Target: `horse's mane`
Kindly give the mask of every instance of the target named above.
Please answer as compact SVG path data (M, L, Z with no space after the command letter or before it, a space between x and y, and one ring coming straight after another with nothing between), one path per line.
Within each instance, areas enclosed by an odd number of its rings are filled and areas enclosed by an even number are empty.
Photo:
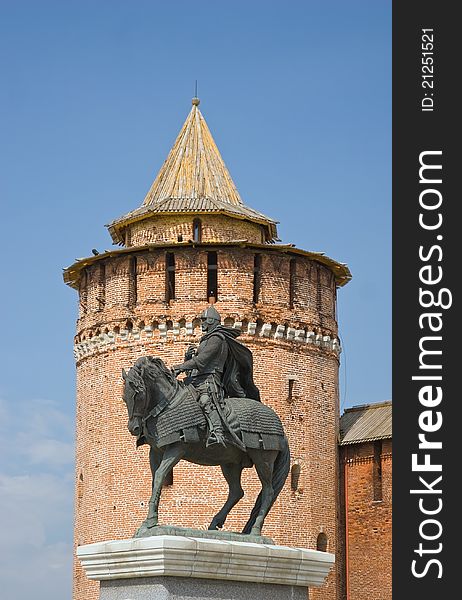
M153 381L156 379L160 372L165 376L170 384L175 387L178 387L178 382L170 369L165 364L162 359L151 356L148 356L137 359L133 367L129 372L129 377L133 374L132 380L136 386L137 385L137 381L147 379Z

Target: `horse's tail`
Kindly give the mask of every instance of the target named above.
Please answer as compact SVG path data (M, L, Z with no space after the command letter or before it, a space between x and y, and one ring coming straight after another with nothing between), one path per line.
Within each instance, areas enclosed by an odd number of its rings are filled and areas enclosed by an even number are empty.
M277 456L274 466L272 481L273 493L273 497L270 508L274 503L282 489L287 478L290 468L290 453L287 438L284 438L284 446ZM247 523L242 531L243 534L250 534L252 528L255 522L261 507L262 492L260 492L258 496Z

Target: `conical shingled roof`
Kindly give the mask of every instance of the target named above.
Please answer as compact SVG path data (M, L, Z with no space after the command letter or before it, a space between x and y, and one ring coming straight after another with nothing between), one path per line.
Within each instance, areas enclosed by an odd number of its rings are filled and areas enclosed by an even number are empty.
M196 99L187 118L168 156L143 202L143 206L149 206L168 198L194 199L209 198L236 205L243 205L242 201L234 183L228 171L207 125L199 109Z
M200 101L194 97L191 110L175 142L142 204L139 208L110 223L108 227L115 243L122 243L121 229L130 223L150 216L154 213L220 213L260 223L267 227L269 240L276 238L276 222L244 204L217 147L209 129L198 107Z

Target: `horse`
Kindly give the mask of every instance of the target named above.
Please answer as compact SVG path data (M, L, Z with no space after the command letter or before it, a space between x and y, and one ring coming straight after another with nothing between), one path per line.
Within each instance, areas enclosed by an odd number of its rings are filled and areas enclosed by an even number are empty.
M194 388L178 379L172 370L168 368L160 358L148 356L139 359L128 372L122 371L124 382L123 399L127 407L129 432L137 438L137 446L146 443L150 446L149 459L152 476L152 493L149 503L148 515L136 532L135 537L150 535L158 524L158 511L163 483L166 477L180 460L206 466L220 466L229 488L227 500L221 509L213 518L208 530L221 530L230 511L244 495L241 483L242 469L254 466L262 487L242 533L260 536L265 518L283 487L290 469L290 454L288 442L279 417L271 408L256 400L244 398L226 398L226 404L229 423L233 424L243 441L238 448L229 432L226 436L226 447L217 444L207 447L208 430L206 420L197 401Z

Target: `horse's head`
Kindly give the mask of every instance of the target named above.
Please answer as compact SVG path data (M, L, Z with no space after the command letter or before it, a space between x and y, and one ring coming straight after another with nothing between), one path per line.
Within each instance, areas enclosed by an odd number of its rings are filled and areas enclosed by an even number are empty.
M142 430L142 420L146 413L147 395L142 373L142 368L136 365L127 372L123 368L122 373L124 383L123 399L126 405L128 413L128 428L130 433L138 438L141 434Z
M127 407L128 415L128 428L131 434L138 437L142 434L143 421L147 416L151 408L157 401L157 396L156 391L162 392L162 381L169 386L175 385L176 381L171 372L165 365L161 359L148 356L138 359L135 364L128 372L122 371L122 375L125 383L123 395L123 399Z

